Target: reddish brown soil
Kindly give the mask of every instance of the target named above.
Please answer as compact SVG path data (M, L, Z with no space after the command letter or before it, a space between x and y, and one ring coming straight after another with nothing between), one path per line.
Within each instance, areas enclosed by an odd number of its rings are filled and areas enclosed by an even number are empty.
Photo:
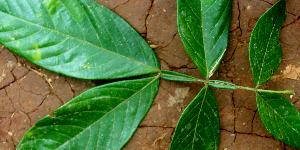
M0 150L13 150L21 139L25 132L40 119L85 90L95 86L94 82L75 79L50 72L32 64L0 45ZM97 2L106 6L118 14L130 23L149 43L153 47L161 63L162 69L169 69L196 77L203 78L185 51L177 31L176 18L176 0L96 0ZM241 90L227 90L213 89L218 101L221 120L221 127L220 150L290 150L294 149L277 140L267 132L258 115L254 93ZM123 149L130 150L164 150L168 148L178 120L183 110L200 90L204 84L186 83L161 80L159 91L151 109L132 138ZM251 32L259 17L278 0L233 0L233 11L230 32L230 40L228 49L223 61L213 78L228 81L238 85L254 87L250 66L248 60L248 44ZM287 8L288 12L286 22L282 28L280 38L284 53L282 62L274 77L264 85L264 88L275 90L293 89L297 95L288 98L300 109L300 103L299 99L300 89L299 79L300 75L299 53L300 43L299 39L300 31L300 0L287 0Z

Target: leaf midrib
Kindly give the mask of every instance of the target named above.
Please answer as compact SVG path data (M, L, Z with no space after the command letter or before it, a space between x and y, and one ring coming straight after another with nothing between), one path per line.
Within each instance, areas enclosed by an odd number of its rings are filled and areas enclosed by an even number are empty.
M208 85L206 85L205 88L205 92L203 97L201 107L200 105L200 110L198 114L197 122L196 123L194 135L192 143L194 143L192 145L192 149L193 149L196 136L197 129L198 125L199 118L202 111L202 108L204 103L206 99L206 95L208 90Z
M208 62L207 58L206 49L205 45L206 45L205 43L204 30L203 31L204 26L203 21L204 23L203 18L205 11L204 13L202 12L203 0L201 0L201 7L200 5L201 9L200 8L201 12L201 19L202 33L203 46L204 50L205 57L206 61L205 60L206 66L206 70L207 68L206 73L206 78L208 81L209 77L210 79L209 74ZM206 89L205 96L207 91ZM193 142L194 144L194 139ZM198 120L197 121L198 123Z
M203 17L204 13L202 11L202 0L201 1L201 11L200 9L201 13L201 20L200 18L193 10L192 8L187 1L188 0L184 0L190 8L192 12L193 12L196 17L197 15L197 18L199 18L201 22L202 32L203 49L204 51L205 63L206 67L205 65L206 69L206 79L209 79L209 75L208 71L209 72L208 70L207 57L205 49L204 35L203 31L204 33L203 28L204 28L203 23Z
M256 88L258 88L260 86L260 82L262 71L264 67L265 58L267 54L269 46L270 41L273 34L273 32L272 32L271 31L270 37L269 35L267 46L265 50L266 50L264 54L264 56L262 66L260 69L260 73L258 81ZM272 30L273 31L274 27L275 29L275 25L274 24ZM275 22L279 19L278 18L277 16Z
M4 14L18 19L33 25L38 26L40 27L51 31L62 35L67 37L72 38L81 42L95 47L100 49L111 53L124 58L137 63L149 68L156 71L156 72L160 72L160 70L152 67L143 63L140 62L133 59L119 54L102 47L100 47L84 40L68 35L57 31L47 27L45 27L41 25L28 21L18 17L12 15L4 12L0 11L0 13L3 13Z

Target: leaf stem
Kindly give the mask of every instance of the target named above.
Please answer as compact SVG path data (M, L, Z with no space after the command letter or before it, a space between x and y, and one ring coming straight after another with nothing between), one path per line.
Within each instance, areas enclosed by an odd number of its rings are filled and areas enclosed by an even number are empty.
M274 93L282 94L295 95L294 90L289 90L279 91L267 90L261 89L257 89L257 92L261 92Z
M295 95L294 91L292 90L277 91L269 90L254 88L239 86L236 85L228 82L218 80L200 79L190 76L176 72L168 70L162 70L159 74L158 76L162 78L162 79L174 81L193 82L201 82L205 84L207 86L209 85L216 88L227 89L240 89L252 91L256 92L275 93L282 94Z
M250 91L259 92L274 93L282 94L295 95L294 90L289 90L279 91L269 90L261 89L246 87L234 85L226 84L220 82L216 82L214 79L214 84L218 84L225 87L232 88L230 87L235 87L237 89L249 90Z

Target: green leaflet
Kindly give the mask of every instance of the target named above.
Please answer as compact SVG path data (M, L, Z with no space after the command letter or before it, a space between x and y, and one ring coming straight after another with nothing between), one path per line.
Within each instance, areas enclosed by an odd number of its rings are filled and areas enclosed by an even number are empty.
M105 149L121 149L123 146L130 138L150 108L157 92L159 84L159 76L142 79L121 81L96 87L89 90L76 97L66 104L62 106L53 113L57 116L54 118L47 116L42 119L33 126L24 136L17 148L19 150L23 150L34 149L38 150L53 149L67 149L71 150L76 149L100 150Z
M210 80L209 83L209 85L215 88L228 89L237 89L237 86L234 84L228 82L217 80Z
M256 96L257 105L260 117L267 130L276 138L281 141L287 144L297 148L300 148L300 142L299 144L300 136L300 113L290 101L281 95L280 94L266 93L257 93Z
M149 46L132 27L117 15L108 9L91 0L4 0L0 0L0 43L19 55L40 66L45 68L68 76L85 79L110 79L127 77L159 72L159 63L153 51Z
M166 80L179 81L190 82L194 82L199 81L199 79L183 74L177 72L166 70L162 70L161 73L161 78Z
M280 45L279 36L280 29L284 22L286 18L286 0L280 0L261 17L258 21L252 32L250 41L249 46L249 58L251 69L253 74L254 80L256 87L257 87L265 83L269 79L270 79L280 64L282 57L282 49Z
M226 50L228 42L228 38L229 28L231 16L231 0L177 0L178 12L178 27L179 33L185 48L187 52L194 62L204 77L207 78L211 77L216 70L220 63Z
M216 99L213 92L209 87L205 86L195 98L187 107L182 114L178 123L170 146L170 150L196 149L203 150L207 150L211 149L214 150L218 150L220 129L220 125L218 108Z

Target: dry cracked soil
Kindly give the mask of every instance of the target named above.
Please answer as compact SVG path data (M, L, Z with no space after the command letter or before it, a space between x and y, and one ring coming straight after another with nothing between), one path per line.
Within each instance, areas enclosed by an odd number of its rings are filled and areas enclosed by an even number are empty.
M40 119L84 91L97 85L92 81L88 81L70 78L46 70L34 65L0 45L0 150L14 150L25 132ZM176 19L176 0L94 0L107 7L122 17L132 25L151 46L161 62L161 68L175 71L199 78L203 78L183 47L177 30ZM292 150L293 148L280 142L267 132L260 119L257 110L254 93L242 90L231 90L213 89L218 102L221 125L220 150ZM128 150L164 150L168 148L178 120L183 110L202 88L203 84L199 83L186 83L161 80L159 91L149 112L142 122L132 138L123 149ZM278 0L233 0L232 6L232 19L231 23L228 49L220 66L212 78L231 82L238 85L254 87L253 79L248 59L248 45L251 32L259 17ZM293 89L297 95L286 97L300 110L299 96L300 92L300 62L299 53L300 43L299 39L300 31L300 0L287 0L287 19L281 30L280 39L284 53L282 62L275 74L262 88L277 90Z

